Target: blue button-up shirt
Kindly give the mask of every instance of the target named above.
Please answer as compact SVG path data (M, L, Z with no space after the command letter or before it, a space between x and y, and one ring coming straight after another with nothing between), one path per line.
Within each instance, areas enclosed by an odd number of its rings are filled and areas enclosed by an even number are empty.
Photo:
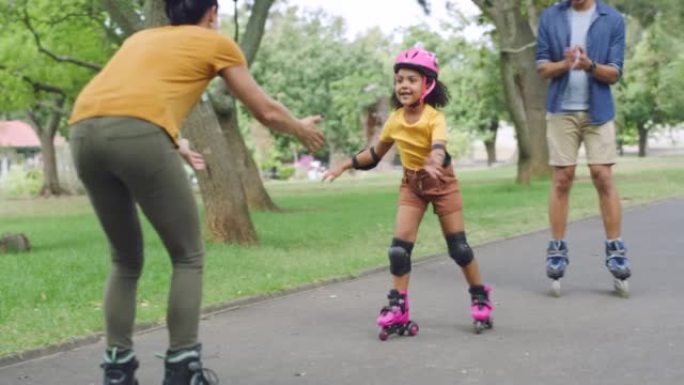
M586 49L588 57L598 64L611 65L618 69L620 76L622 75L625 45L625 26L623 16L613 8L597 0L596 15L589 28ZM537 65L547 62L556 62L564 60L566 48L569 48L571 35L568 13L571 1L566 0L548 8L543 12L540 21L537 40L536 59ZM589 114L592 124L599 125L614 119L615 115L615 108L609 84L597 80L591 75L589 81ZM546 100L546 108L548 112L555 113L561 112L562 95L568 83L569 73L551 79Z

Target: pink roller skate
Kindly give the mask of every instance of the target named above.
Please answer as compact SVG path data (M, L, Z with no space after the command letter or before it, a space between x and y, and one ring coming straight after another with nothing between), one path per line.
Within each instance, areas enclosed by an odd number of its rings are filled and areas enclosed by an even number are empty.
M480 334L485 329L491 329L493 326L493 321L491 314L493 307L489 297L491 290L491 286L472 286L469 290L471 297L471 314L473 318L476 334Z
M380 326L379 339L383 341L387 340L388 336L392 334L404 335L407 331L409 336L415 336L418 332L419 328L417 324L409 319L409 307L407 293L401 294L395 289L392 289L387 296L389 300L389 305L382 308L377 319L378 326Z

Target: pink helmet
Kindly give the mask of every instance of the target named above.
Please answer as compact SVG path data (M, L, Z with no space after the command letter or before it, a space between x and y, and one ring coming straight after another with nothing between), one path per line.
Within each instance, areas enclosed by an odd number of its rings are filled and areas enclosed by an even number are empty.
M430 94L437 84L437 80L439 73L439 68L437 58L434 53L418 47L414 47L400 53L395 59L394 70L395 74L399 69L404 68L411 69L419 72L425 76L423 79L423 85L424 89L418 103L422 104L427 96ZM432 78L431 84L427 84L427 77Z
M407 68L416 70L426 75L436 79L439 74L439 68L437 58L434 53L421 48L414 47L400 53L395 59L394 70L395 74L400 68Z

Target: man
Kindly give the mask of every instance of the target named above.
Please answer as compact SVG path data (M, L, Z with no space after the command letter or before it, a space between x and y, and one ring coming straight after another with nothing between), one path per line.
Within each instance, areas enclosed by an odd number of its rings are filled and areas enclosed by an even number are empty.
M555 295L560 295L560 280L569 261L567 244L564 240L569 206L569 194L574 178L580 144L584 143L589 167L593 183L598 193L605 234L606 265L614 277L617 290L624 295L628 294L627 281L631 274L624 243L621 238L621 209L619 197L613 180L612 167L617 158L614 120L615 112L610 86L618 81L622 75L625 41L625 27L622 15L613 8L598 0L565 0L546 9L541 16L537 42L536 62L539 74L550 81L546 100L547 118L547 135L553 176L549 204L549 215L552 237L548 247L546 268L548 277L554 280L553 287Z

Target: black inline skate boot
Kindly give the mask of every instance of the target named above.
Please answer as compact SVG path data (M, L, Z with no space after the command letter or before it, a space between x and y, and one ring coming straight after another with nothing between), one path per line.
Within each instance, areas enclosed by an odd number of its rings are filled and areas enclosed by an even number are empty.
M191 348L174 351L168 351L165 360L165 375L163 385L219 385L219 380L216 374L212 371L203 367L201 360L201 343Z
M104 371L104 376L103 385L138 385L138 381L135 377L135 372L139 366L139 364L132 349L119 350L118 348L111 348L106 350L101 367Z

